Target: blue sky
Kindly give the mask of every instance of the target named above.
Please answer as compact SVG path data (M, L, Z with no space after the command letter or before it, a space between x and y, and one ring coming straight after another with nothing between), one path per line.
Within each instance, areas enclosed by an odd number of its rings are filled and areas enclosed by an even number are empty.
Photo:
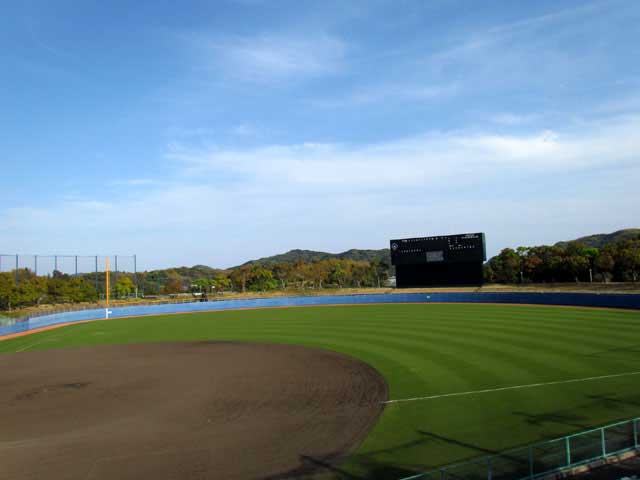
M336 252L352 248L383 248L394 237L485 231L490 255L507 246L534 245L640 225L640 41L640 3L632 0L574 1L445 1L289 2L241 0L225 2L13 2L4 6L0 26L0 227L0 253L137 253L142 268L200 264L223 267L298 247Z

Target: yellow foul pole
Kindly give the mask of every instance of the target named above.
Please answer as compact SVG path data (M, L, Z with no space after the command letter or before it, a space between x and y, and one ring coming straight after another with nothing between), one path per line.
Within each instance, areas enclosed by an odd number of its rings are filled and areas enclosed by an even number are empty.
M109 281L110 273L109 257L106 257L106 306L108 310L109 305L109 301L110 285Z

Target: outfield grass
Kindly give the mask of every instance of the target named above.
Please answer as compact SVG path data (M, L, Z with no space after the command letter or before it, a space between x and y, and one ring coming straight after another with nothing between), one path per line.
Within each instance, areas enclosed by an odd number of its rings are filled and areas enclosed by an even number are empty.
M572 308L482 305L369 305L341 307L315 307L216 312L120 319L75 325L0 342L0 353L102 344L209 339L278 342L322 347L356 356L378 369L388 381L391 400L640 371L640 312ZM358 477L397 478L416 470L429 468L581 430L622 419L640 416L640 375L417 401L387 405L382 418L345 469Z

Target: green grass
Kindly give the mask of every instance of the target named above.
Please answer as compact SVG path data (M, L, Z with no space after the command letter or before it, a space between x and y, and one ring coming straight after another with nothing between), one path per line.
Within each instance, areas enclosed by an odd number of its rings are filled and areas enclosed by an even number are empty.
M361 359L378 369L388 381L391 399L431 395L640 371L640 312L569 308L483 305L372 305L341 307L315 307L218 312L121 319L76 325L0 342L0 353L102 344L211 339L238 340L287 343L321 347L349 354ZM388 405L376 427L344 468L353 475L396 479L410 472L462 460L640 415L640 375Z

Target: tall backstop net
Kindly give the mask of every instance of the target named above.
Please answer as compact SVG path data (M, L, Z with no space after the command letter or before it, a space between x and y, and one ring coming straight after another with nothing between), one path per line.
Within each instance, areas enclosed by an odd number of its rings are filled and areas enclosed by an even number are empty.
M50 255L28 254L0 254L0 272L10 273L17 284L33 276L47 276L52 277L60 275L65 276L78 277L92 283L100 297L104 297L106 293L106 268L108 262L110 273L111 296L116 294L115 287L121 278L128 277L133 285L131 295L137 296L139 289L139 278L137 266L137 255Z

